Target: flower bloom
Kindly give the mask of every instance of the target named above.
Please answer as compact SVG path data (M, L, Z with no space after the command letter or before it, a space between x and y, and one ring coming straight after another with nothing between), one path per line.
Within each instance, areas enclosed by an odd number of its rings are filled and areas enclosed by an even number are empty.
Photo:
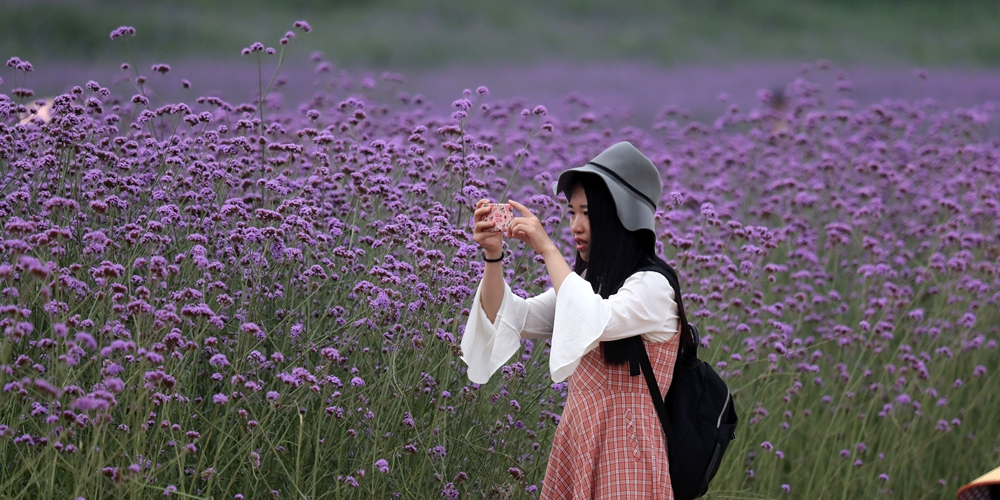
M109 407L109 403L107 400L90 396L84 396L73 401L70 406L73 408L83 412L88 412L96 410L105 410Z
M221 367L229 366L230 364L228 360L225 355L221 354L216 354L210 358L209 362L212 366Z
M126 26L122 26L110 32L110 38L111 40L128 35L129 36L133 36L137 33L134 27Z

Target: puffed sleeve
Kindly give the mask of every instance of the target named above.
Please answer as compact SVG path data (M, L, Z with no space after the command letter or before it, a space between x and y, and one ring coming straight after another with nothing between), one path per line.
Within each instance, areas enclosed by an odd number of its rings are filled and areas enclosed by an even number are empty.
M537 296L524 299L513 294L508 284L505 281L503 298L494 323L490 321L482 307L481 298L482 282L477 289L461 343L463 361L468 365L468 376L471 381L477 383L486 383L494 372L506 363L519 348L521 338L537 338L551 336L553 329L556 304L556 294L552 288Z
M601 341L616 340L642 334L660 334L652 341L667 341L677 330L677 308L672 287L664 276L657 272L641 272L630 276L616 293L605 299L593 291L591 284L575 273L570 273L563 282L557 295L550 359L550 370L553 381L558 382L565 380L576 368L585 354L598 346Z

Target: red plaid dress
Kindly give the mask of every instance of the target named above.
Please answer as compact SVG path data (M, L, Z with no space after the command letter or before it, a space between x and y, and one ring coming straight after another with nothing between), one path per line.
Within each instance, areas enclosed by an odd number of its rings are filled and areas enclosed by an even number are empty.
M630 377L628 365L610 366L604 364L600 348L596 348L586 354L568 380L568 399L556 431L540 497L544 500L624 499L649 500L673 499L664 435L643 376ZM675 335L671 340L661 343L644 342L661 392L665 393L669 388L678 351L679 335Z

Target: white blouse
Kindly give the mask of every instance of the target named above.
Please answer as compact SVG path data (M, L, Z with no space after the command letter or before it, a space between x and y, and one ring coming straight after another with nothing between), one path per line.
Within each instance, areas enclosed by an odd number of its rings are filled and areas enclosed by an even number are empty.
M490 321L481 304L482 281L477 289L461 344L463 361L468 365L468 377L474 383L486 383L494 372L506 363L519 348L521 338L551 338L550 373L553 381L560 382L569 377L580 363L583 356L598 346L601 341L612 341L641 334L649 342L667 342L678 331L678 317L673 288L662 274L653 270L632 274L624 283L618 292L605 299L593 291L591 284L573 271L565 278L557 295L553 287L539 295L523 299L513 294L508 284L504 281L504 295L494 323Z

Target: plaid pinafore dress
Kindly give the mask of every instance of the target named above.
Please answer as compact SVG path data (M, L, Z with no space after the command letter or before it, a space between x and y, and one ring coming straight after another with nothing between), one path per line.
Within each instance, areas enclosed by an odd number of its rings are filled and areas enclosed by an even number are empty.
M568 379L568 398L554 438L541 493L541 500L583 500L600 499L673 500L664 435L643 376L630 377L628 364L617 366L604 365L600 347L584 355L580 364ZM669 341L657 343L644 341L660 390L665 394L669 388L678 351L680 335L674 335Z

